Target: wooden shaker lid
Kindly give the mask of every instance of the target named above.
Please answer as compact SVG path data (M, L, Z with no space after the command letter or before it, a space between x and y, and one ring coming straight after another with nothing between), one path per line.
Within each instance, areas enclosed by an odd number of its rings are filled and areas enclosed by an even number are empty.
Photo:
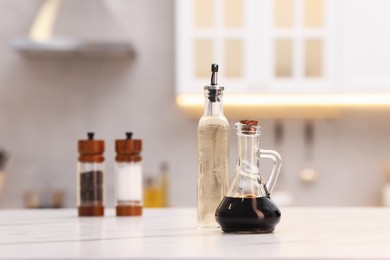
M118 140L115 141L115 147L117 155L116 157L116 161L119 162L137 162L142 160L142 156L141 158L140 153L142 150L142 140L138 139L132 139L132 132L126 132L126 139L122 139Z
M79 160L81 162L103 162L104 160L103 154L105 149L104 148L104 141L102 140L95 140L94 137L94 133L92 132L87 132L88 138L89 139L85 140L79 140L78 144Z

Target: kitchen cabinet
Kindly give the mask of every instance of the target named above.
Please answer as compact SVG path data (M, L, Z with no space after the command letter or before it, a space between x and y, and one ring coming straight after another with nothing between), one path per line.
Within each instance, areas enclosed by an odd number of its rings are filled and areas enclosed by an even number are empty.
M176 93L179 106L186 108L194 108L194 104L201 106L202 85L208 84L210 75L210 63L220 63L220 82L226 86L226 97L243 95L256 96L273 95L276 102L270 105L264 105L260 96L258 103L243 102L239 103L235 102L235 106L246 105L254 109L258 105L272 110L274 105L290 109L305 107L312 99L311 110L321 106L322 111L334 116L339 114L330 108L357 107L361 105L385 106L390 107L390 102L383 102L375 97L363 97L367 94L390 94L390 35L388 31L390 19L386 12L390 7L390 2L385 0L372 1L366 0L182 0L176 2ZM301 104L277 103L281 95L297 95L301 95L295 100L305 99ZM356 94L363 95L358 97L352 96ZM233 105L227 101L228 107Z
M364 0L344 0L340 2L340 16L342 20L339 36L341 38L338 53L340 56L340 71L342 92L351 93L390 93L390 35L389 31L390 25L390 17L387 12L390 8L390 2L385 0L378 0L374 1Z
M220 64L220 74L224 84L229 87L229 92L240 93L271 93L332 92L333 66L333 40L334 36L335 0L276 0L268 1L234 0L185 0L176 2L177 89L178 93L198 93L199 87L207 83L210 73L210 64L214 62ZM310 8L314 9L315 14L309 16Z
M390 230L390 208L345 208L339 207L314 208L281 208L282 218L274 233L268 234L224 234L218 229L196 230L196 208L145 209L143 217L116 217L113 209L108 209L105 217L77 217L77 209L39 210L0 210L1 231L0 242L0 259L125 259L283 259L390 259L390 251L388 247Z

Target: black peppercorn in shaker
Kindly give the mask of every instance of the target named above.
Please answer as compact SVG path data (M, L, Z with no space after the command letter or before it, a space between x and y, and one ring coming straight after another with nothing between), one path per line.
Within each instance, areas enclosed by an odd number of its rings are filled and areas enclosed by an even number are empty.
M78 161L77 188L77 194L78 216L104 216L104 159L103 155L104 151L104 140L94 140L94 133L88 133L88 140L79 140L78 145L79 156Z

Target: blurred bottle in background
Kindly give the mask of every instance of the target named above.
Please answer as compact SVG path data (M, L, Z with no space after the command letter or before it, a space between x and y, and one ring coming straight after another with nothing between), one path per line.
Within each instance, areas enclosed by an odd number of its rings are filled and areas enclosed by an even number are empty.
M0 191L1 193L5 180L5 167L8 157L7 153L5 151L0 149Z
M49 188L51 187L41 186L43 187L39 187L26 191L23 195L24 207L27 208L63 208L64 200L64 192L60 190Z
M169 164L165 161L160 164L160 183L162 199L162 206L164 207L168 207L170 202L169 199Z
M146 182L144 192L144 207L169 207L169 166L167 162L162 162L160 165L159 174L158 178L150 176L146 178Z
M382 190L381 189L382 201L382 206L389 207L390 207L390 162L386 161L382 163L382 167L384 176Z
M155 207L163 207L163 198L162 194L161 189L156 183L156 179L150 176L146 178L146 183L144 193L144 207L154 208Z

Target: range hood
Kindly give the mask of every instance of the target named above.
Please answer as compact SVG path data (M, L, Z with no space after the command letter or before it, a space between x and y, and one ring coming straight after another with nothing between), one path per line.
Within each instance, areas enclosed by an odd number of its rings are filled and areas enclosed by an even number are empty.
M52 36L53 29L61 4L61 0L45 0L42 4L36 16L27 38L20 38L11 40L12 47L21 53L29 56L38 57L48 56L69 57L91 57L114 58L133 58L135 54L132 44L128 41L124 40L107 39L91 40L68 38L57 38Z

